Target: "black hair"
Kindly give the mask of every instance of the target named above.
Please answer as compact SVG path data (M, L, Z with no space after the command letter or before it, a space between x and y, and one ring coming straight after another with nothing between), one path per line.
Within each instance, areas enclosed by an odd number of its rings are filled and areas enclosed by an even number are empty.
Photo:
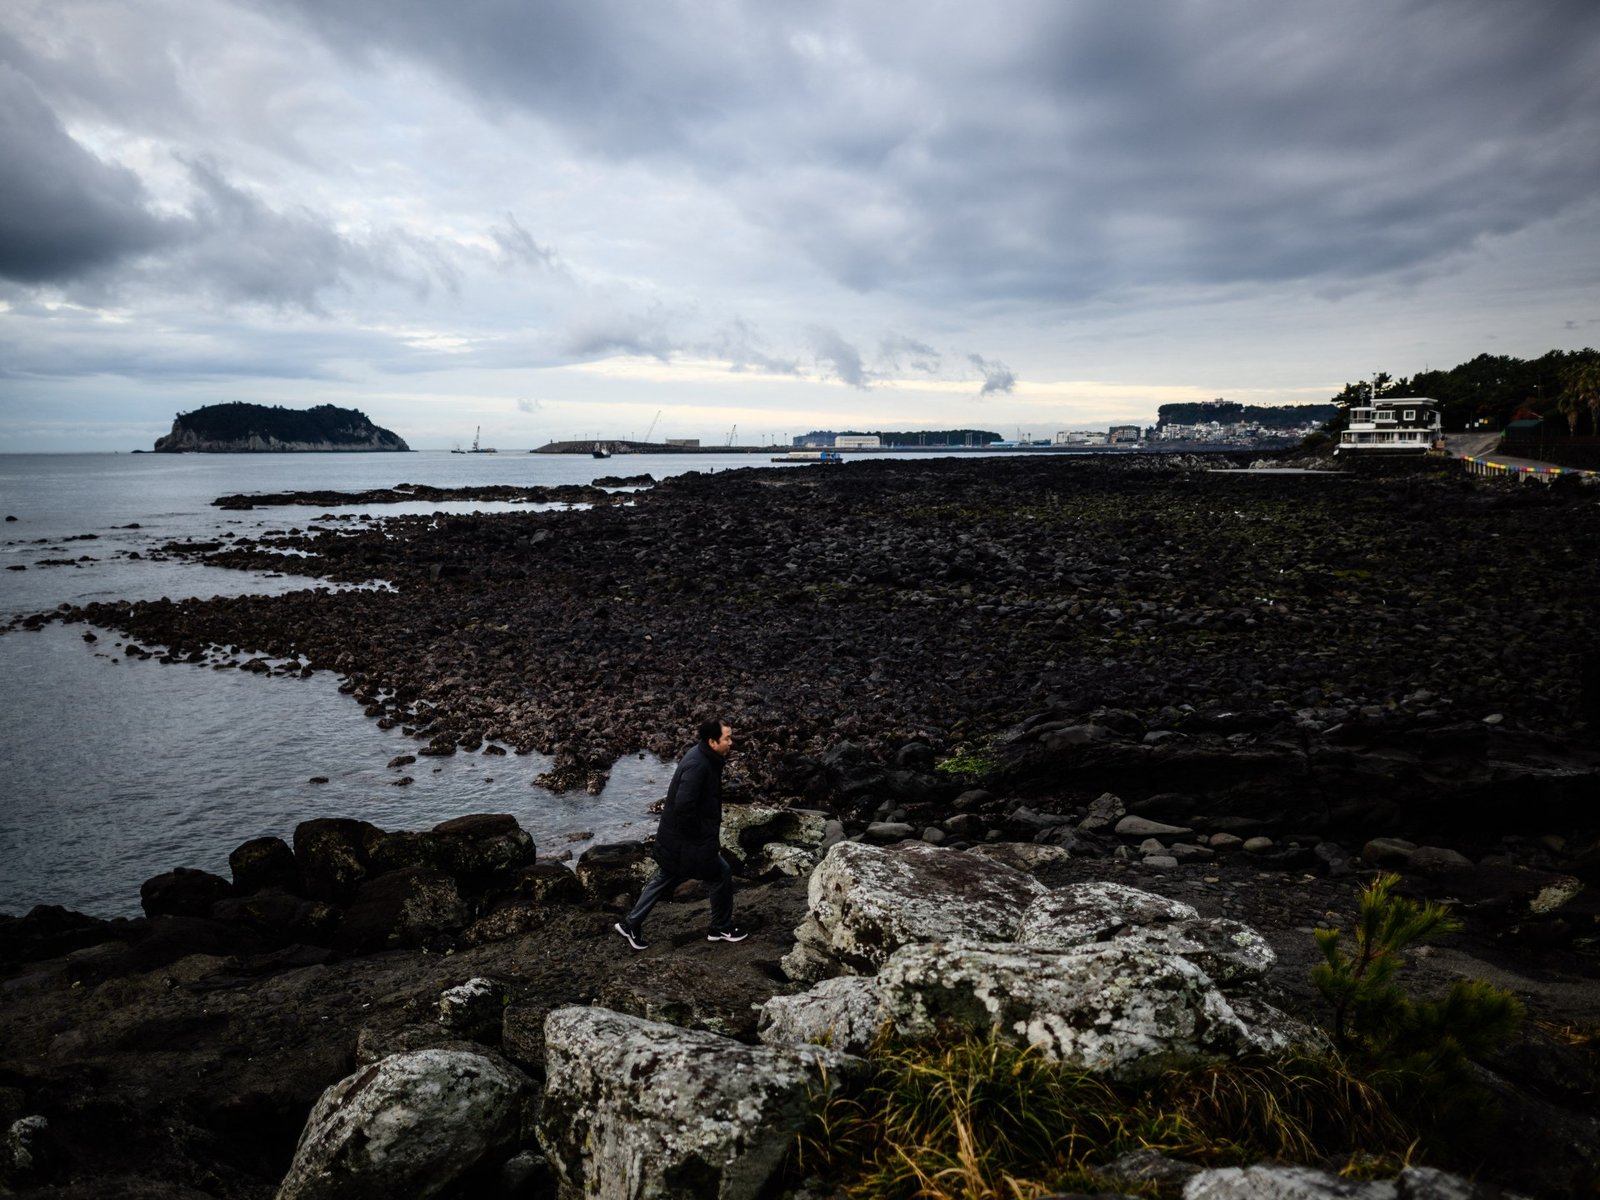
M718 718L702 721L698 727L698 737L700 741L709 743L720 739L722 735L722 730L727 723Z

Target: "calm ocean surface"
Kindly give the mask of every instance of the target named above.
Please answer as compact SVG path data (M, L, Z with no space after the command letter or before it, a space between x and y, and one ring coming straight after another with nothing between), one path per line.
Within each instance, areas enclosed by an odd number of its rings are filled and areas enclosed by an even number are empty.
M380 731L326 672L304 680L126 659L115 636L83 642L84 625L0 635L0 911L14 916L39 903L59 904L100 916L137 915L141 882L180 865L228 876L227 855L239 843L262 834L290 838L297 822L317 816L354 816L388 829L421 828L473 811L513 813L546 854L647 834L655 824L646 807L663 793L672 765L644 756L620 761L603 795L553 795L529 783L550 764L540 756L423 758L407 769L416 784L393 788L387 760L417 748L397 730ZM168 455L0 455L0 515L18 518L0 525L0 613L7 617L69 603L282 592L315 585L315 581L127 557L175 539L303 526L323 510L272 507L232 513L210 506L221 494L322 489L353 491L410 483L440 486L587 483L602 475L669 474L768 464L768 455L619 456L612 459L527 454L465 455L428 451L406 454ZM351 506L337 510L381 516L436 511L515 511L529 506L471 503ZM74 559L74 566L39 566L44 559Z

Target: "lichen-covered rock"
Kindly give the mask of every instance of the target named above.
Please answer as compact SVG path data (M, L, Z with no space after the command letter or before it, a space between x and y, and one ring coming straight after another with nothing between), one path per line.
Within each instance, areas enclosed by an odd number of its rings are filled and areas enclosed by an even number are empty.
M430 867L470 884L479 884L535 862L537 850L532 838L509 814L473 814L447 820L426 831L398 831L381 834L373 843L367 863L370 875L413 867Z
M497 1034L505 1007L509 1002L511 988L500 980L480 976L470 979L465 983L445 990L439 997L439 1021L445 1028L471 1036L481 1036L491 1031Z
M428 1049L389 1057L337 1083L323 1094L311 1112L289 1171L277 1193L277 1200L372 1200L402 1195L414 1200L435 1196L491 1155L512 1151L519 1129L521 1097L529 1082L517 1070L484 1055L454 1050Z
M1034 945L1064 947L1108 940L1135 927L1169 923L1198 917L1198 911L1185 903L1110 881L1096 881L1070 885L1041 895L1030 904L1018 922L1017 939Z
M546 1085L538 1122L539 1139L567 1190L597 1200L740 1200L757 1195L779 1166L811 1110L812 1098L855 1069L861 1061L820 1047L749 1046L708 1033L689 1031L596 1008L570 1007L552 1011L545 1024Z
M1187 904L1111 882L1089 882L1061 888L1035 900L1021 917L1017 941L1038 948L1064 949L1114 940L1155 952L1183 956L1201 968L1216 984L1232 986L1264 978L1278 958L1265 938L1249 927L1234 920L1202 918Z
M26 1187L46 1181L56 1166L57 1155L48 1119L41 1115L31 1115L14 1121L0 1139L0 1188L7 1184Z
M873 972L901 946L922 942L956 940L983 942L1012 940L1026 906L1047 889L1025 873L960 851L938 848L918 841L883 848L844 841L832 847L811 875L808 891L808 917L796 931L798 946L782 963L791 978L812 981L829 975Z
M759 1024L759 1037L771 1046L798 1043L822 1044L851 1054L865 1054L885 1019L879 999L877 981L874 977L841 976L823 980L804 993L774 996L762 1008Z
M783 842L765 844L748 861L749 869L758 876L773 874L794 877L808 874L815 867L821 856L821 852L815 848Z
M1228 1003L1249 1033L1251 1049L1269 1055L1280 1055L1292 1052L1322 1054L1332 1053L1335 1048L1329 1036L1317 1026L1279 1009L1251 991L1228 992Z
M659 958L632 959L600 989L595 1003L607 1009L650 1020L742 1039L755 1036L760 1005L772 995L772 980L762 972L730 969L725 960L687 955L670 955Z
M1122 1079L1140 1078L1178 1063L1256 1048L1249 1032L1205 974L1186 960L1115 941L1070 950L1048 950L1012 944L932 944L907 946L897 951L879 972L880 997L896 1031L912 1039L930 1036L945 1022L988 1031L1022 1045L1039 1045L1047 1056L1082 1069Z
M814 852L823 839L827 815L817 810L784 808L767 805L724 805L720 837L721 846L732 861L744 864L759 874L775 865L775 860L766 848L781 846ZM776 861L782 861L785 857L780 851Z
M1072 860L1071 851L1061 846L1022 842L996 842L974 846L966 851L968 855L1005 865L1026 873L1030 873Z
M1278 1164L1258 1164L1247 1167L1205 1170L1191 1177L1182 1189L1183 1200L1520 1200L1516 1195L1492 1184L1480 1183L1429 1167L1408 1167L1392 1180L1353 1181L1313 1167Z

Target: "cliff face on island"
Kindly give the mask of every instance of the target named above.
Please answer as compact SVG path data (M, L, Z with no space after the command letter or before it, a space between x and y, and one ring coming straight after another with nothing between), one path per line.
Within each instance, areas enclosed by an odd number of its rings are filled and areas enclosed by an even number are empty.
M235 453L268 452L409 451L409 446L396 433L374 425L360 410L323 405L304 410L244 403L210 405L176 417L170 433L156 440L153 451L174 453L191 452Z

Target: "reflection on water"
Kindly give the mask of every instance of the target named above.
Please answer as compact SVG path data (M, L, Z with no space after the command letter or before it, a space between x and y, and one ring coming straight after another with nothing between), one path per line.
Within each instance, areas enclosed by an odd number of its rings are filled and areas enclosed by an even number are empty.
M22 913L36 903L60 904L102 916L137 915L141 882L180 865L228 876L227 854L248 838L269 835L291 840L296 823L313 817L351 816L388 829L420 829L468 813L509 812L532 834L541 854L580 853L590 842L641 838L655 828L648 807L664 793L673 765L645 755L620 760L601 796L554 795L529 783L551 764L544 756L460 754L388 769L391 757L415 753L418 744L395 730L381 731L326 673L303 679L126 659L108 635L93 645L81 641L82 627L54 627L0 637L0 695L23 698L0 745L0 778L8 781L0 818L0 913ZM396 787L393 780L410 775L414 783Z
M80 626L0 635L0 912L18 913L37 903L61 904L103 916L137 913L140 882L180 865L228 875L228 851L255 835L290 837L297 822L317 816L357 816L386 829L421 828L467 813L510 812L533 835L542 854L583 851L590 833L602 841L638 838L654 828L646 808L663 794L672 764L636 757L619 762L603 795L552 795L529 782L551 764L539 757L459 755L387 769L389 759L418 749L397 730L381 731L327 674L300 680L126 659L113 634L85 644ZM766 464L747 455L635 456L602 462L585 455L453 455L442 451L411 454L162 455L0 455L0 569L0 595L0 626L15 615L92 602L278 593L318 585L304 577L241 572L152 557L167 541L256 538L266 531L348 527L315 507L266 507L236 512L211 506L220 495L329 489L356 492L411 483L442 487L585 484L602 475L670 474ZM352 521L412 513L527 511L560 506L455 501L343 506L331 511ZM392 781L407 773L415 782L399 788Z

